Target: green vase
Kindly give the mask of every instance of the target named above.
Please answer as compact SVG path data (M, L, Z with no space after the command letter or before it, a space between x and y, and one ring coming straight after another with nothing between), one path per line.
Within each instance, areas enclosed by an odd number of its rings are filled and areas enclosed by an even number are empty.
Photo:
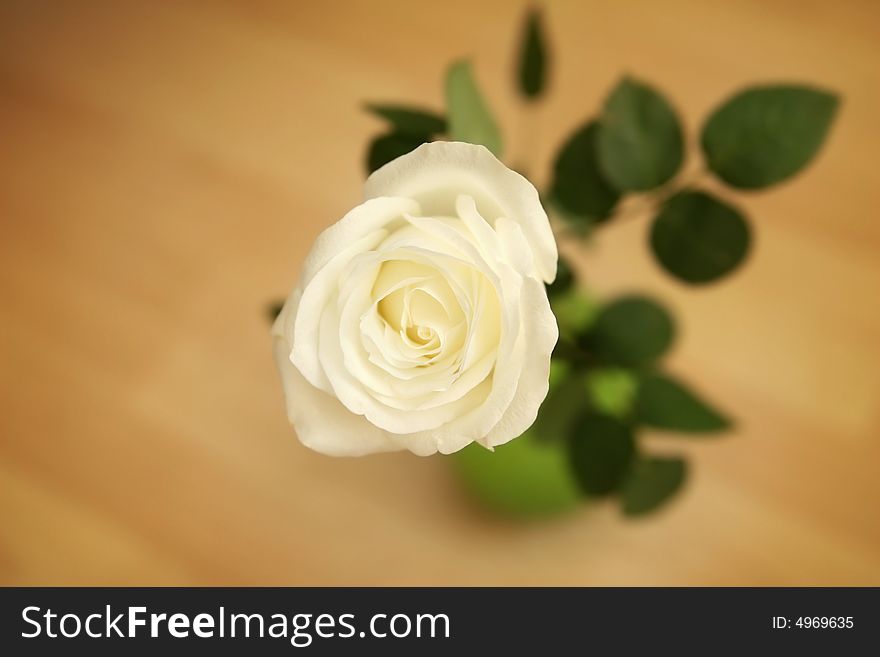
M548 442L539 440L530 432L496 448L494 453L474 443L451 457L460 480L470 495L480 504L489 510L511 518L528 519L549 518L571 511L584 499L572 475L564 444L558 441Z

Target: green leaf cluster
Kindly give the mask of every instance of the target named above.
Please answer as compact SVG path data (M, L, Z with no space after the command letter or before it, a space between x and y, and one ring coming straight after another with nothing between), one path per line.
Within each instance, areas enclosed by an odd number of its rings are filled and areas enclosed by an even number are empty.
M733 203L707 190L676 182L685 158L685 135L674 106L655 87L627 75L610 91L597 117L590 118L562 144L555 159L550 190L553 203L563 211L559 215L577 232L586 232L586 227L610 222L619 201L628 194L647 194L653 206L649 244L657 263L678 281L697 286L720 280L743 263L749 252L751 232L746 214ZM710 114L701 131L700 142L706 171L734 190L761 190L786 180L806 167L823 145L839 104L835 94L805 85L781 84L750 87L734 95Z
M653 454L641 438L642 429L668 431L670 435L708 437L730 428L731 423L724 414L678 379L662 371L662 361L674 344L676 330L673 316L659 301L643 295L627 294L610 300L596 309L590 321L562 336L554 354L554 362L564 362L566 367L555 366L555 381L530 432L541 442L556 445L567 453L572 475L585 496L592 498L616 496L625 515L641 515L662 507L684 485L687 468L682 455ZM555 311L558 298L577 298L579 291L574 286L551 296Z

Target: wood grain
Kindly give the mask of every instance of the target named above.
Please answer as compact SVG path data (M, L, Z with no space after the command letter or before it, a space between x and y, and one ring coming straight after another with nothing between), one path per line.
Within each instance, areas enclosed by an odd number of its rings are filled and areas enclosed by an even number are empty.
M512 53L523 2L449 0L439 3L390 2L60 3L21 0L0 7L0 584L880 584L880 233L878 180L880 81L880 4L869 2L549 2L555 61L553 93L527 129L511 85ZM591 114L616 78L626 71L650 80L676 100L692 135L710 108L741 85L756 80L808 80L841 92L844 105L827 148L806 174L769 192L734 199L756 219L756 248L743 271L712 290L685 289L663 277L645 250L645 220L637 216L607 228L577 260L590 285L605 295L632 288L653 291L675 307L684 328L670 365L739 418L737 432L716 442L650 436L657 450L685 451L693 458L693 479L678 503L648 520L626 523L610 505L597 505L548 523L520 525L499 521L475 509L458 489L445 459L393 454L358 460L328 459L300 447L286 424L264 313L265 303L286 293L314 236L359 201L364 145L381 126L359 109L365 100L402 100L441 107L441 80L447 63L467 54L508 133L513 163L526 164L539 180L560 139Z

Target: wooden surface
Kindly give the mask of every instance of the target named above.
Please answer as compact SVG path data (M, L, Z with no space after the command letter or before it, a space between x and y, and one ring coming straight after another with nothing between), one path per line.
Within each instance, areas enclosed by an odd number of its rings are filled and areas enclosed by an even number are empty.
M552 2L549 17L557 64L554 91L525 143L509 69L522 3L455 0L441 2L50 2L21 0L0 6L0 584L880 584L880 190L877 161L880 156L880 4L869 2ZM592 286L603 293L647 288L674 306L684 327L670 365L739 418L738 432L713 442L650 437L657 449L684 449L693 457L693 477L683 497L666 511L641 522L624 522L611 506L600 505L545 524L503 523L475 509L459 490L445 459L395 454L352 461L326 458L302 448L286 425L263 306L289 290L314 235L359 201L364 144L381 126L359 109L363 100L412 100L440 108L443 68L458 56L473 55L480 80L505 126L513 157L542 172L561 137L589 115L623 71L650 79L678 103L691 135L714 104L746 81L805 79L840 91L844 104L826 151L802 177L769 192L736 197L756 221L756 248L743 271L713 289L688 290L661 275L645 250L645 220L635 217L606 229L579 261Z

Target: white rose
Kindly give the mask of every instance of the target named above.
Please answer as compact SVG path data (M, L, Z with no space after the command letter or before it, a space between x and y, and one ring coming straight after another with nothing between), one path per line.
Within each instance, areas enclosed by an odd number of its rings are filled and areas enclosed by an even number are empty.
M558 260L555 241L535 188L523 177L505 167L485 147L455 142L428 143L375 171L365 183L366 200L319 236L305 262L300 280L273 326L274 349L285 392L288 416L303 444L329 455L354 455L406 449L420 455L456 452L475 440L490 449L522 434L534 421L548 389L550 355L559 335L543 283L554 279Z

